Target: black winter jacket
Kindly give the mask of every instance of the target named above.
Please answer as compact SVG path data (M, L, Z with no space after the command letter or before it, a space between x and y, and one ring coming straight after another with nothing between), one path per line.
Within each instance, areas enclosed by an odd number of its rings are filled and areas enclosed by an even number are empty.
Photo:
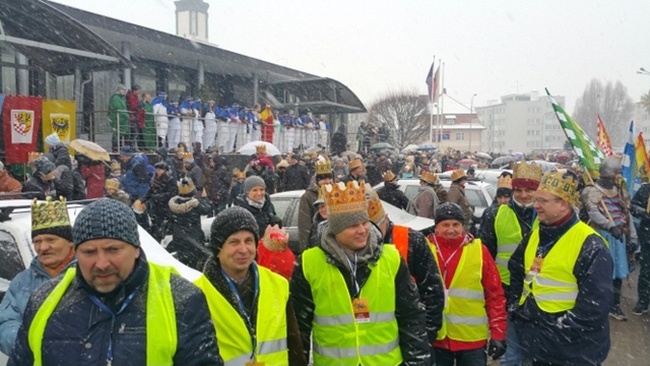
M49 320L43 337L42 358L44 365L91 365L106 364L109 340L112 336L113 358L113 365L147 365L146 344L146 310L149 268L142 252L133 271L123 284L109 294L98 294L87 285L79 271ZM171 285L176 315L177 335L177 349L173 359L174 365L223 365L217 346L214 328L204 294L195 286L179 276L172 274ZM34 361L27 337L29 328L37 311L48 295L60 281L60 277L43 285L34 292L27 306L14 350L9 361L9 365L31 365ZM132 291L137 291L131 303L113 319L109 313L101 310L89 299L88 294L96 295L115 313Z
M267 226L271 221L271 217L276 216L276 212L270 197L267 193L265 196L265 202L261 209L256 208L250 205L246 199L245 195L241 195L236 198L234 205L242 207L246 209L253 214L258 225L259 229L259 238L263 237Z
M398 184L389 183L385 183L383 187L377 190L377 193L380 199L392 205L401 209L406 210L409 201L405 194L399 188Z

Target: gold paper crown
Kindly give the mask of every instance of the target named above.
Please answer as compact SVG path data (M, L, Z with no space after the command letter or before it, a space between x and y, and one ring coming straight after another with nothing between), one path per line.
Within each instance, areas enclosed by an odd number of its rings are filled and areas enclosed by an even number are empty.
M113 170L121 170L121 164L117 161L112 161L110 165L111 172Z
M195 186L191 178L181 178L177 183L179 195L189 195L194 193L195 191Z
M107 179L105 182L105 189L110 189L119 190L120 184L119 180L118 180L114 178L110 178L112 179Z
M578 182L572 175L568 174L564 177L562 172L556 171L548 171L543 175L538 191L543 191L554 195L559 198L568 202L572 205L576 205L578 201Z
M498 188L502 188L513 189L512 184L512 179L510 176L506 175L507 176L502 176L498 178L497 187Z
M434 184L436 183L438 178L437 178L436 174L428 171L425 171L425 172L421 174L420 179L430 184Z
M182 158L183 161L187 161L190 160L194 158L192 154L193 153L186 152L188 153L183 153Z
M451 181L453 182L467 176L464 170L460 168L455 170L451 173Z
M316 161L315 166L316 175L330 175L332 172L332 166L331 162L328 158L324 158L321 160Z
M359 158L354 158L349 164L349 168L350 170L361 167L362 165L362 160Z
M332 215L359 212L365 211L367 207L364 182L351 181L347 183L347 185L342 182L330 185L331 184L325 185L321 188L325 202L328 211L328 215Z
M59 200L53 201L51 197L47 197L46 201L38 201L34 199L32 207L32 231L55 228L56 227L71 226L70 218L69 217L65 199L61 197Z
M28 152L28 163L30 163L34 161L41 156L42 156L42 153L38 152Z
M259 154L266 154L267 150L267 149L266 145L262 144L260 145L256 145L256 153Z
M383 174L383 178L384 182L391 182L396 179L396 177L394 173L390 170L388 170Z
M385 212L383 206L379 197L375 190L370 186L367 182L365 185L365 192L367 196L367 211L369 216L369 220L377 224L385 217Z
M237 179L245 179L246 177L246 176L245 172L241 171L237 168L233 169L233 176Z
M542 167L534 162L529 164L524 161L520 161L515 164L513 171L513 179L529 179L535 181L539 183L542 176Z

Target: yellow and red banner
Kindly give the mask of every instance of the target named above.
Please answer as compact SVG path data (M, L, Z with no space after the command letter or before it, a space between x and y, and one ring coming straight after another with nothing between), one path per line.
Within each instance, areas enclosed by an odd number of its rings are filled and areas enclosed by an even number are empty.
M36 151L36 145L38 133L41 122L42 98L27 96L6 96L2 108L2 119L5 148L5 164L22 163L27 163L28 159L28 152Z
M55 131L59 137L59 139L67 145L71 141L76 138L76 101L58 100L53 100L49 99L43 101L42 110L42 121L43 127L42 135L44 139ZM47 151L48 147L45 143L44 147ZM70 149L70 153L73 154L74 150Z
M634 144L635 148L635 156L637 164L638 170L638 176L641 178L642 182L650 182L650 161L642 133L640 131Z
M597 137L597 143L606 156L613 156L613 151L610 139L608 134L605 128L604 124L599 115L597 117L598 122Z

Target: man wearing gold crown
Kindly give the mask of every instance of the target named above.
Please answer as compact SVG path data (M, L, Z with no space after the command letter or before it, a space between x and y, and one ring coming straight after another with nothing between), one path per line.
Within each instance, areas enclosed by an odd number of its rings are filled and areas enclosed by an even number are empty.
M22 317L32 292L42 284L57 276L68 267L74 264L74 248L72 236L72 229L65 201L53 201L48 197L47 201L43 202L34 201L32 208L32 239L36 256L30 264L29 268L22 271L12 280L0 306L0 351L8 355L13 347L17 333L22 321Z
M457 169L452 172L451 177L452 184L450 186L447 196L447 202L457 203L461 208L465 217L464 228L466 232L469 232L472 227L472 221L473 209L470 205L465 193L465 184L467 183L468 179L463 169Z
M299 240L301 249L314 245L316 243L309 243L309 236L313 222L313 218L317 210L314 206L314 202L318 199L319 191L323 185L330 184L332 183L332 168L330 160L324 157L315 162L316 173L312 182L302 195L299 205L299 215L298 220Z
M501 204L493 205L484 211L480 234L480 238L495 260L506 296L508 296L510 289L510 273L508 269L508 262L519 243L539 223L535 220L536 215L533 205L533 197L541 179L542 169L540 165L533 163L528 164L522 161L514 166L513 180L508 177L499 179L499 184L503 186L510 182L512 199L508 200L507 204ZM509 320L508 325L507 339L508 349L501 362L502 366L521 365L521 353L516 332L512 323Z
M388 170L383 174L384 186L378 189L377 192L378 196L384 201L395 206L400 208L406 210L409 201L405 194L399 188L398 182L398 178L392 171Z
M353 182L346 184L327 185L322 188L328 212L328 218L321 241L318 246L305 251L297 262L291 281L291 296L301 332L306 355L309 351L310 337L313 331L313 355L314 365L430 365L430 346L427 340L425 313L419 304L419 296L406 264L396 249L389 245L382 245L382 239L370 226L364 185Z
M580 197L583 209L589 215L589 223L608 243L614 264L613 281L615 293L613 306L610 312L611 317L618 320L628 320L620 307L620 300L622 284L622 280L628 277L629 273L628 258L627 253L633 253L637 242L637 235L629 209L631 201L627 189L619 184L621 169L621 163L620 158L610 156L604 160L599 169L600 176L595 183L584 188Z
M612 259L606 242L593 228L579 220L574 208L578 201L578 178L571 172L560 172L546 171L534 196L534 205L540 225L526 235L511 257L508 265L511 285L508 303L509 314L517 331L524 361L537 365L599 365L606 359L610 346L608 314L613 302L612 269Z
M439 204L439 200L434 187L438 179L438 177L433 173L425 171L420 177L420 187L417 194L409 202L407 206L407 211L417 216L433 219L436 209Z

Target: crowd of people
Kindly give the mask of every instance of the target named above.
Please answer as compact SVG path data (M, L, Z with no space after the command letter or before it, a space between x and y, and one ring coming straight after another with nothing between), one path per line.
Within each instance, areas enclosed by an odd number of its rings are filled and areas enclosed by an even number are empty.
M328 121L307 111L299 115L291 111L280 112L272 109L270 105L241 106L237 103L227 106L218 106L214 99L203 100L199 97L169 98L166 92L160 91L155 98L149 92L143 92L139 86L135 85L128 91L124 85L118 85L116 92L110 98L108 108L108 120L113 133L113 147L116 152L123 146L131 146L137 150L154 152L158 147L174 148L181 142L189 146L198 142L207 150L229 153L252 141L264 141L275 144L284 154L298 148L307 149L327 145L329 126Z
M602 365L610 349L609 319L627 320L620 306L621 283L629 274L640 241L641 255L638 301L632 313L642 317L650 304L650 204L650 184L644 184L633 198L620 183L621 159L609 156L601 165L595 181L585 184L579 172L570 169L545 171L535 162L518 161L500 175L494 201L484 212L478 231L472 227L473 213L464 191L473 171L459 167L460 154L413 153L403 156L389 152L369 154L348 149L328 157L323 151L301 156L291 152L278 161L260 145L245 169L232 169L220 153L205 154L197 144L191 153L182 142L170 150L159 146L155 165L130 146L123 147L108 171L96 169L102 179L84 184L86 197L105 196L84 208L71 226L63 198L73 199L76 185L63 184L65 174L85 176L79 167L68 167L57 154L61 142L49 137L50 154L33 158L34 183L21 189L39 199L32 208L32 236L37 256L28 268L14 279L0 307L0 351L10 354L11 365L76 363L218 365L222 364L313 365L486 365L488 357L501 360L501 365ZM171 237L165 248L179 260L203 274L191 283L168 268L149 262L140 247L138 223L160 243ZM273 204L271 193L304 189L298 208L299 247L289 247L287 234ZM383 202L436 222L432 233L423 233L394 222L384 209ZM401 178L418 178L421 187L411 200L399 188ZM200 220L214 216L207 242ZM451 170L449 189L442 188L439 172ZM91 169L96 162L77 158L82 168ZM56 220L40 220L44 211L57 213ZM372 187L382 181L385 185L376 191ZM636 228L631 217L642 220Z

